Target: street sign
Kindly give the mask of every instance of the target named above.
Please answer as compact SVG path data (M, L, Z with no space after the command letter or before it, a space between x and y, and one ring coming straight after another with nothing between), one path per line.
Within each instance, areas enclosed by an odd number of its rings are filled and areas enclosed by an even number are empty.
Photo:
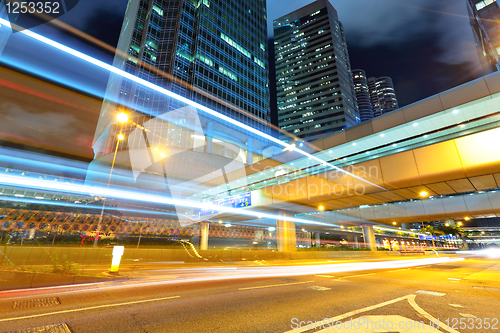
M236 208L241 208L250 207L252 203L251 200L251 191L243 194L237 195L222 199L216 200L211 203L215 206L221 207ZM221 212L219 210L211 209L200 209L200 217L217 214Z

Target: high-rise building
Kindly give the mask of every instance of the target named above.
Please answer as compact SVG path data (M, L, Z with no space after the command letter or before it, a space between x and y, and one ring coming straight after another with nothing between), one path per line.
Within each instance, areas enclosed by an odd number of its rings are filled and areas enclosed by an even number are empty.
M399 107L394 88L392 80L390 77L380 77L378 78L372 77L367 79L370 93L370 97L373 109L374 117L377 117L388 112L395 110Z
M500 19L500 8L498 2L495 0L467 0L467 8L479 59L485 74L491 73L500 69L500 62L499 58L500 48L500 24L498 23Z
M372 119L374 115L372 104L370 98L370 93L369 89L366 75L365 71L360 69L352 70L354 87L356 93L356 97L359 111L360 122L366 121Z
M118 44L114 65L135 75L262 131L269 131L270 113L268 83L267 28L266 0L234 0L222 1L200 0L129 0ZM121 106L126 106L140 114L143 109L145 116L159 116L184 105L168 97L116 75L111 75L95 136L94 151L96 156L108 153L113 143L116 121L106 115ZM165 130L165 136L173 131ZM145 119L136 119L139 124ZM246 114L235 110L245 110ZM138 64L137 59L144 63ZM223 126L233 126L227 123ZM242 130L233 125L236 130ZM128 54L128 58L121 55Z
M308 141L314 140L325 134L341 130L358 123L359 119L347 47L342 24L338 18L337 12L328 0L319 0L275 20L274 25L274 35L276 70L276 80L278 111L278 122L280 128ZM289 139L286 135L281 134L281 139Z
M134 75L129 77L120 73L110 75L93 143L94 157L87 170L86 183L92 185L102 183L152 190L180 200L193 195L193 200L215 201L216 197L204 192L216 181L229 182L228 174L260 159L269 154L270 144L259 132L248 130L247 126L270 132L266 122L270 120L269 110L266 0L129 0L113 65ZM195 212L180 206L177 211L177 218L192 224ZM221 191L216 198L231 195L230 191Z

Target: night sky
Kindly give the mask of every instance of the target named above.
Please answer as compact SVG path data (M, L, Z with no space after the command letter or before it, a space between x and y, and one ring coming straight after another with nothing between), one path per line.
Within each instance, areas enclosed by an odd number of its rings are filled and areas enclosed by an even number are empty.
M467 13L465 0L414 0L410 1L392 0L353 0L347 1L331 0L332 5L337 9L339 18L344 25L352 69L364 69L368 76L391 76L394 82L398 99L401 106L411 103L469 81L482 75ZM296 0L278 1L268 1L269 17L274 19L312 2L307 0Z
M482 75L479 65L467 14L465 0L414 0L410 1L394 0L331 0L345 29L352 67L364 69L368 76L389 76L393 78L399 102L401 106L414 102L471 80ZM105 2L94 0L81 0L79 4L70 12L62 17L61 20L111 45L116 45L127 3L127 0L109 0ZM268 0L269 33L272 38L272 20L308 4L312 0ZM105 88L105 81L101 88Z
M466 9L466 0L412 0L410 6L406 0L331 0L345 29L352 67L364 69L368 76L389 76L393 78L397 96L401 106L420 100L481 76L479 64ZM0 58L6 64L32 73L93 96L98 100L103 97L109 76L108 72L51 48L36 43L26 36L17 33L10 36L7 45ZM73 26L111 45L116 46L128 0L109 0L105 2L96 0L80 0L77 6L67 14L61 17L61 21ZM43 139L26 124L26 119L36 122L38 115L47 112L42 106L35 110L15 101L2 100L0 104L0 114L13 114L23 119L17 125L13 123L3 124L0 129L0 140L3 135L16 135L21 137ZM32 30L111 64L113 54L96 50L93 46L60 32L49 25L45 24ZM269 32L272 33L272 20L308 4L312 0L268 0ZM52 129L45 132L65 137L65 128L71 128L78 118L70 114L50 114ZM79 128L79 142L91 142L95 132L95 123L89 123L83 128ZM47 147L68 146L67 141L47 139ZM277 124L277 112L273 112L273 123ZM276 110L275 100L271 97L272 109ZM31 112L32 117L20 116ZM98 107L95 111L97 121ZM270 70L275 71L271 63ZM69 141L77 139L69 137Z

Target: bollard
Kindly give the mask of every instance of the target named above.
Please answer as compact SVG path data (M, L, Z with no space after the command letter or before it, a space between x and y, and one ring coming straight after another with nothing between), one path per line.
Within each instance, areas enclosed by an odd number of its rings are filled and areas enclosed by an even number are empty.
M114 246L113 249L112 256L112 260L110 272L117 273L118 271L122 255L123 255L124 251L124 246Z

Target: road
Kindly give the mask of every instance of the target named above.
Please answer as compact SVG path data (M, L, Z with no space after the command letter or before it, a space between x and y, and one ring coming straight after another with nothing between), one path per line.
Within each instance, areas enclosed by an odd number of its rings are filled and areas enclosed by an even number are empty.
M500 264L498 260L465 257L466 260L431 262L427 258L417 262L413 259L381 262L313 262L292 266L272 266L264 264L253 267L211 267L168 269L138 280L57 288L4 292L0 292L0 332L30 332L24 328L48 325L60 325L53 332L286 332L318 332L329 327L330 322L354 322L354 327L338 326L334 332L500 332ZM404 322L411 326L414 321L425 323L426 328L403 330L398 328L382 330L364 330L357 328L365 320L373 325ZM441 327L430 331L429 323L440 319ZM485 324L484 318L489 318L490 329L479 328L479 324ZM316 321L316 328L310 325ZM461 329L464 323L469 327Z

